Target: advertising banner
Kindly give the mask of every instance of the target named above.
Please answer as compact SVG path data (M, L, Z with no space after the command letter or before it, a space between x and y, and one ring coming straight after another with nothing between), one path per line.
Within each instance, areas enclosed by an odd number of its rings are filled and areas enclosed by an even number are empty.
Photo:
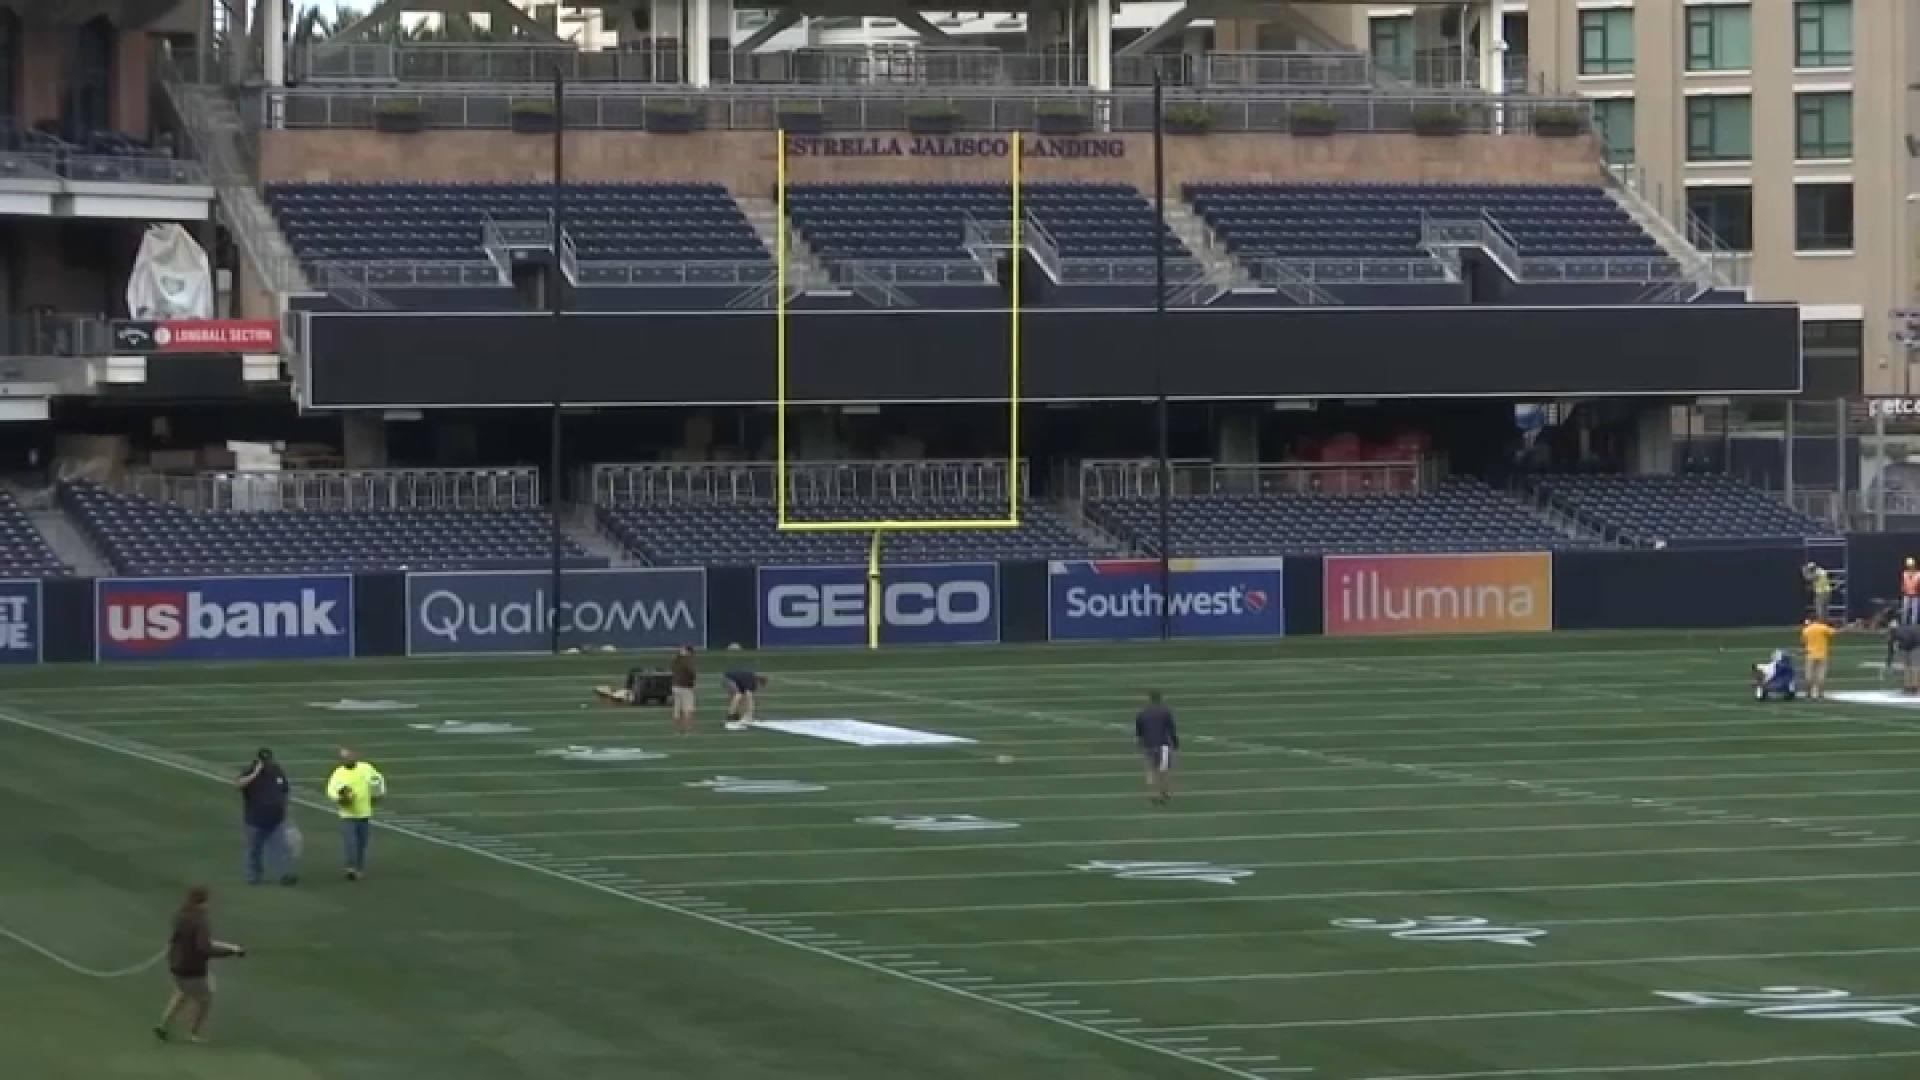
M698 568L566 570L556 614L552 574L544 570L409 573L406 582L408 655L425 656L546 652L551 648L553 619L558 616L563 647L587 649L610 647L622 650L668 648L684 644L705 646L707 630L705 570Z
M0 581L0 664L29 664L39 662L42 654L41 619L41 582L37 580Z
M1151 639L1161 636L1163 609L1171 612L1171 631L1176 638L1218 638L1284 636L1283 562L1280 558L1176 559L1171 561L1171 598L1161 596L1160 563L1156 560L1055 561L1049 564L1049 638L1053 641Z
M298 659L347 657L353 654L353 580L348 575L201 578L103 579L96 583L96 650L99 661Z
M1495 633L1545 632L1553 630L1552 556L1546 552L1418 555L1328 556L1324 563L1324 627L1329 636L1404 634Z
M881 638L882 644L982 644L1000 641L997 564L982 563L883 567ZM798 646L857 646L867 643L868 568L856 566L832 567L762 567L758 573L760 645L764 647Z

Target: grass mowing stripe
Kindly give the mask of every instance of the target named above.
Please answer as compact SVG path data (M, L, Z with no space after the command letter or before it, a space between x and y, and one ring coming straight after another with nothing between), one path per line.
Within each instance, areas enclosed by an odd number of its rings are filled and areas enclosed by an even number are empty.
M1703 1061L1661 1064L1579 1066L1541 1069L1522 1069L1420 1074L1397 1073L1365 1078L1363 1080L1505 1080L1509 1078L1532 1078L1556 1076L1645 1074L1776 1067L1785 1065L1840 1064L1868 1061L1920 1058L1920 1051L1882 1051L1873 1053L1782 1056L1751 1059Z
M547 863L491 849L442 826L427 831L391 817L377 823L383 830L492 861L747 936L976 1003L1009 1010L1102 1039L1245 1080L1258 1080L1258 1075L1149 1039L1136 1038L1052 1013L1037 1005L1024 1005L963 986L920 975L847 952L749 926L737 918L696 909L697 901L667 902L650 893L621 885L593 880ZM11 710L0 710L0 721L47 735L223 784L231 784L231 778L206 763L70 725L41 721ZM298 796L295 801L314 809L327 809L325 802Z

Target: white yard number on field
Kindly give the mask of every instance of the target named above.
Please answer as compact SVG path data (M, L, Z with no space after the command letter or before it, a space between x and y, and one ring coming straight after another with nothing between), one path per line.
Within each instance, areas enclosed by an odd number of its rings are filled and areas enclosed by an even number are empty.
M1541 929L1498 925L1484 918L1463 916L1429 916L1396 920L1350 919L1333 920L1332 925L1341 929L1384 932L1398 940L1421 941L1477 942L1514 946L1533 947L1533 938L1545 936L1547 931Z
M750 779L727 776L718 776L707 780L687 783L688 787L709 789L720 793L753 795L809 793L827 790L825 785L793 780L767 779Z
M1236 885L1241 878L1252 876L1252 870L1237 866L1188 861L1108 861L1102 860L1073 865L1074 869L1092 872L1106 872L1120 880L1187 881L1224 885Z
M996 820L969 814L935 814L929 815L875 816L856 819L859 824L887 827L902 831L947 833L1008 830L1021 828L1018 822Z
M1699 1006L1742 1009L1749 1016L1794 1020L1854 1021L1892 1026L1915 1027L1914 1017L1920 1014L1920 1005L1888 1001L1858 1000L1849 991L1827 988L1768 987L1751 993L1660 992L1657 996Z

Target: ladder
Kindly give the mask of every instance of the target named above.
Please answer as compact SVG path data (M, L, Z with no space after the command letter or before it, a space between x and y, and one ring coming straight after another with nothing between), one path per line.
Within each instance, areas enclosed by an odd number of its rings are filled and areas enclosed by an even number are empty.
M1847 543L1843 537L1808 538L1804 543L1805 560L1827 570L1831 587L1826 611L1812 613L1824 619L1844 624L1849 614L1847 560Z

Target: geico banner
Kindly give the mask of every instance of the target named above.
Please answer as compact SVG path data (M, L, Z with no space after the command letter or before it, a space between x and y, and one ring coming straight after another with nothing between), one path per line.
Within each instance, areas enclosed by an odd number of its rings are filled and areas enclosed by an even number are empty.
M1280 636L1285 634L1282 558L1248 558L1244 559L1172 559L1169 568L1170 597L1162 596L1161 566L1158 560L1094 560L1056 561L1049 564L1049 639L1054 641L1147 639L1161 636L1164 615L1170 615L1170 630L1176 638L1214 638Z
M416 656L545 652L551 648L553 622L557 616L563 648L651 649L706 642L706 572L700 568L573 570L565 571L556 609L552 573L540 570L409 573L406 584L408 654Z
M347 575L204 578L106 579L96 582L96 651L99 661L121 661L333 658L353 656L353 579Z
M1553 629L1552 558L1547 552L1419 555L1329 556L1324 561L1324 632L1331 636L1406 634L1547 632Z
M42 658L41 609L42 586L39 580L0 581L0 664L29 664L38 662Z
M1000 638L997 564L985 563L883 567L881 579L881 642L887 644L960 644L997 643ZM764 647L790 646L859 645L867 642L869 578L865 567L764 567L759 570L759 643Z

